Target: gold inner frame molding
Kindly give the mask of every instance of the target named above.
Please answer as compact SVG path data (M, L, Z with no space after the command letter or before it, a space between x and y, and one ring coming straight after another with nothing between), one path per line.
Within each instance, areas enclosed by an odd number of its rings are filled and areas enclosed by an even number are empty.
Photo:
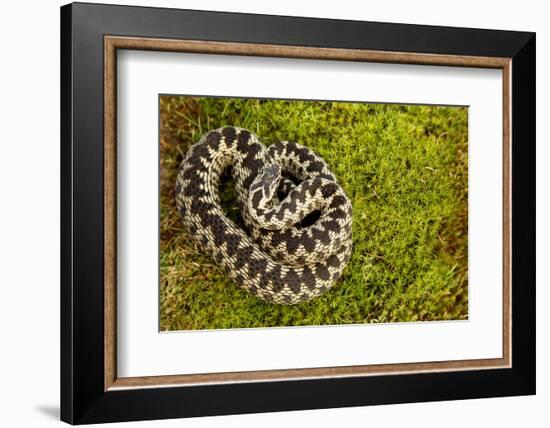
M412 373L505 368L511 367L511 205L511 58L389 52L364 50L240 43L110 36L104 36L104 386L104 390L136 388L265 381L347 377ZM502 69L503 93L503 190L503 312L502 329L503 341L502 358L391 364L272 370L137 377L118 377L116 363L116 247L116 176L116 83L117 49L272 57L431 65Z

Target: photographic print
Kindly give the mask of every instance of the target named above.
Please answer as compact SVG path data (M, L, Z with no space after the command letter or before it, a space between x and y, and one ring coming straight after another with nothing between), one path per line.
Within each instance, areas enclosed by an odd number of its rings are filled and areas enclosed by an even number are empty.
M536 393L535 282L535 33L296 17L76 3L61 7L61 176L60 352L61 420L73 424L98 423L525 395Z
M468 221L468 112L467 107L271 99L226 98L174 95L159 95L160 119L160 331L379 323L468 319L467 225Z

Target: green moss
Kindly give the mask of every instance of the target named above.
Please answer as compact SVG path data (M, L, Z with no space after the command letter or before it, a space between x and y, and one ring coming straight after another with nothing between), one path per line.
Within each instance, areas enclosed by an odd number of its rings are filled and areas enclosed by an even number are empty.
M234 99L163 96L160 101L161 119L161 149L160 298L161 330L208 329L460 319L467 319L467 109L452 107ZM282 140L291 140L305 145L319 153L328 163L352 201L354 213L353 232L353 254L342 278L334 288L313 301L293 306L272 305L259 300L236 286L209 258L198 250L182 227L174 201L174 182L177 168L189 146L197 141L203 133L224 125L240 126L256 133L266 145ZM233 191L229 186L221 191L229 215L236 220Z

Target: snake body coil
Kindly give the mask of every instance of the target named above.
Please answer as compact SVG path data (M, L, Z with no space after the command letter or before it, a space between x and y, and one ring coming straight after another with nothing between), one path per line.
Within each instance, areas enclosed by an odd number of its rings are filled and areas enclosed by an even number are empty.
M254 134L244 129L233 127L226 127L209 132L190 148L180 167L176 182L176 202L186 229L205 251L211 255L240 286L268 302L283 304L294 304L310 300L331 288L340 277L351 255L352 244L351 239L352 211L350 201L322 158L303 146L290 142L279 142L265 148ZM227 217L222 208L219 194L220 176L230 166L239 206L245 226L245 231ZM306 226L301 224L304 217L316 211L320 215L314 223Z

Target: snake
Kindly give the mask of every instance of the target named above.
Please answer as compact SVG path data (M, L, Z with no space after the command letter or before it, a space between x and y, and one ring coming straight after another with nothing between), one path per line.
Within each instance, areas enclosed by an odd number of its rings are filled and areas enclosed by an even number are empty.
M234 126L225 126L206 133L188 149L178 169L175 186L176 205L181 217L184 228L202 251L206 252L234 283L268 303L290 305L306 302L326 292L340 279L352 253L352 203L323 158L305 146L291 141L279 141L266 146L249 130ZM225 174L229 174L235 186L236 204L242 218L241 226L229 218L221 205L220 186Z

